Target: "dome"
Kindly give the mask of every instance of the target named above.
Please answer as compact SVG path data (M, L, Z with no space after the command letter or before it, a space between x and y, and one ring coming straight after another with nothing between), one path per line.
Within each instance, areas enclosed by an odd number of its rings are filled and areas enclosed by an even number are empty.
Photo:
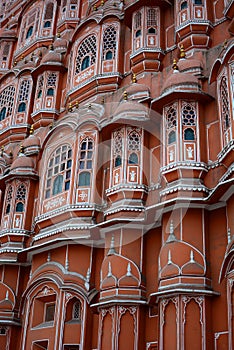
M137 120L148 119L148 108L146 107L142 104L137 102L124 100L124 101L121 102L114 113L113 117L114 121L116 119L128 119Z
M55 51L51 48L48 53L47 52L43 58L42 57L41 64L60 64L61 66L62 59L62 55L58 52Z
M32 158L26 156L22 153L19 154L19 155L14 161L11 166L11 171L15 171L19 170L26 171L32 171L34 168L34 162Z
M16 31L12 29L7 28L3 30L0 34L0 38L16 38Z
M161 279L167 278L178 275L188 275L192 276L197 275L204 275L205 271L205 262L202 254L189 244L181 240L177 240L174 234L170 233L168 239L165 243L160 252L159 258L160 264L160 272L159 274Z
M54 43L54 45L53 43L54 49L55 51L60 53L62 52L66 52L68 46L68 42L67 40L60 37L57 37L57 38Z
M145 85L143 84L133 83L128 87L127 87L125 91L126 91L127 95L132 99L140 99L145 98L150 96L149 88Z
M163 86L161 94L165 94L173 89L173 93L175 91L185 91L183 90L189 91L187 90L195 91L199 91L200 89L200 85L197 78L194 75L186 73L182 73L178 70L174 70L169 76L166 80Z
M40 139L36 136L33 134L31 135L27 138L24 140L23 145L24 149L31 147L40 147Z

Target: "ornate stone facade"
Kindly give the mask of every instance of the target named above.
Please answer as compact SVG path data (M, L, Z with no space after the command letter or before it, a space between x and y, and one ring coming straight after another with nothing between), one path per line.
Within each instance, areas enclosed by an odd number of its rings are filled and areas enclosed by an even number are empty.
M12 0L0 0L0 170L1 210L0 235L0 350L7 350L215 350L232 350L234 346L234 192L233 177L234 119L234 2L229 0L147 0Z

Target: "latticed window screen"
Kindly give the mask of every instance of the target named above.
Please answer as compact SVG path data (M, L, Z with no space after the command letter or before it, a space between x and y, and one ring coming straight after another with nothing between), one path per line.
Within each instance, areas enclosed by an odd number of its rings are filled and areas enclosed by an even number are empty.
M187 104L183 107L182 112L182 125L187 126L196 126L196 114L194 108L189 104Z
M25 201L26 197L26 188L24 184L22 184L18 186L16 194L16 207L15 211L18 212L23 212L24 210Z
M87 57L89 57L89 65L92 65L96 63L96 52L97 50L96 37L95 35L91 35L85 39L80 45L78 49L76 61L76 68L75 73L77 74L81 72L82 70L82 64L83 60Z
M139 133L135 130L134 130L128 134L128 150L131 151L140 151L141 139L141 137Z
M4 89L0 94L0 113L3 108L7 109L6 110L5 117L7 117L12 114L14 104L15 92L15 87L11 85Z
M9 54L10 48L10 44L8 43L4 44L3 43L1 47L0 48L0 56L1 54L0 59L2 61L7 61L8 56Z
M38 82L37 91L37 98L40 97L41 97L42 93L43 86L44 82L44 77L42 74L39 78Z
M58 73L53 72L49 74L47 78L47 88L50 87L54 87L56 86L57 74Z
M114 144L113 148L114 164L115 167L119 166L122 164L123 150L123 141L124 137L123 132L122 130L117 130L119 131L114 132Z
M108 58L108 54L111 53L111 57L109 58L115 58L116 56L116 51L117 35L116 28L113 26L109 26L105 29L103 37L103 59L107 59Z
M166 113L166 126L167 130L169 130L175 128L177 125L177 112L174 106L170 106L172 107L169 107Z
M56 149L56 150L52 155L49 161L47 172L45 187L45 199L62 192L69 190L70 186L71 171L72 163L72 151L70 146L66 145L63 145Z
M13 193L13 189L11 185L8 189L6 196L6 201L5 214L9 214L11 209L11 205Z
M141 11L138 11L135 16L134 21L134 25L135 29L137 29L141 27L142 23L142 15Z
M81 318L81 309L80 302L78 301L76 302L75 302L73 306L73 310L72 319L75 320L80 320Z
M221 105L221 114L223 125L224 131L225 131L230 127L231 123L230 112L230 108L228 92L227 78L224 76L221 81L220 87Z
M18 97L18 101L21 102L27 102L29 97L30 84L30 80L23 80L20 85L19 93Z
M147 10L147 27L156 26L157 26L157 10L155 9L151 9L153 8Z

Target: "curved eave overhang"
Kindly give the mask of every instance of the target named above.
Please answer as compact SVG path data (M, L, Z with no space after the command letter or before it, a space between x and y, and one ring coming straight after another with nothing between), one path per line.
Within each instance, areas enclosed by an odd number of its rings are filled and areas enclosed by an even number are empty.
M198 90L199 91L191 90L182 90L176 91L178 90L173 90L172 86L172 90L163 94L157 98L152 100L151 105L151 107L155 110L159 112L162 112L164 106L176 100L180 99L195 100L206 103L212 101L214 98L210 95L202 91Z
M30 179L31 180L36 181L40 178L39 177L35 171L33 171L30 169L26 172L17 171L16 169L13 169L14 172L12 172L12 171L0 178L0 190L4 190L5 189L5 185L6 183L15 179L19 179L26 180Z
M221 294L218 292L216 292L210 289L206 289L200 288L202 289L194 288L168 288L167 290L155 292L156 293L151 293L148 300L148 304L152 305L158 302L161 298L175 296L187 294L185 295L193 295L200 296L202 295L208 297L218 296Z
M31 72L33 78L35 78L41 73L48 70L53 71L58 71L62 73L64 73L68 70L67 69L62 63L46 62L48 63L42 63Z

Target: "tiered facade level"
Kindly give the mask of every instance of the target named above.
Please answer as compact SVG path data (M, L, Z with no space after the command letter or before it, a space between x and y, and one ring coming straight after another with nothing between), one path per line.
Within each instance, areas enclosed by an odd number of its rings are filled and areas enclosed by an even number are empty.
M0 0L0 179L1 201L0 246L0 350L233 350L234 344L234 137L234 0L39 0Z

